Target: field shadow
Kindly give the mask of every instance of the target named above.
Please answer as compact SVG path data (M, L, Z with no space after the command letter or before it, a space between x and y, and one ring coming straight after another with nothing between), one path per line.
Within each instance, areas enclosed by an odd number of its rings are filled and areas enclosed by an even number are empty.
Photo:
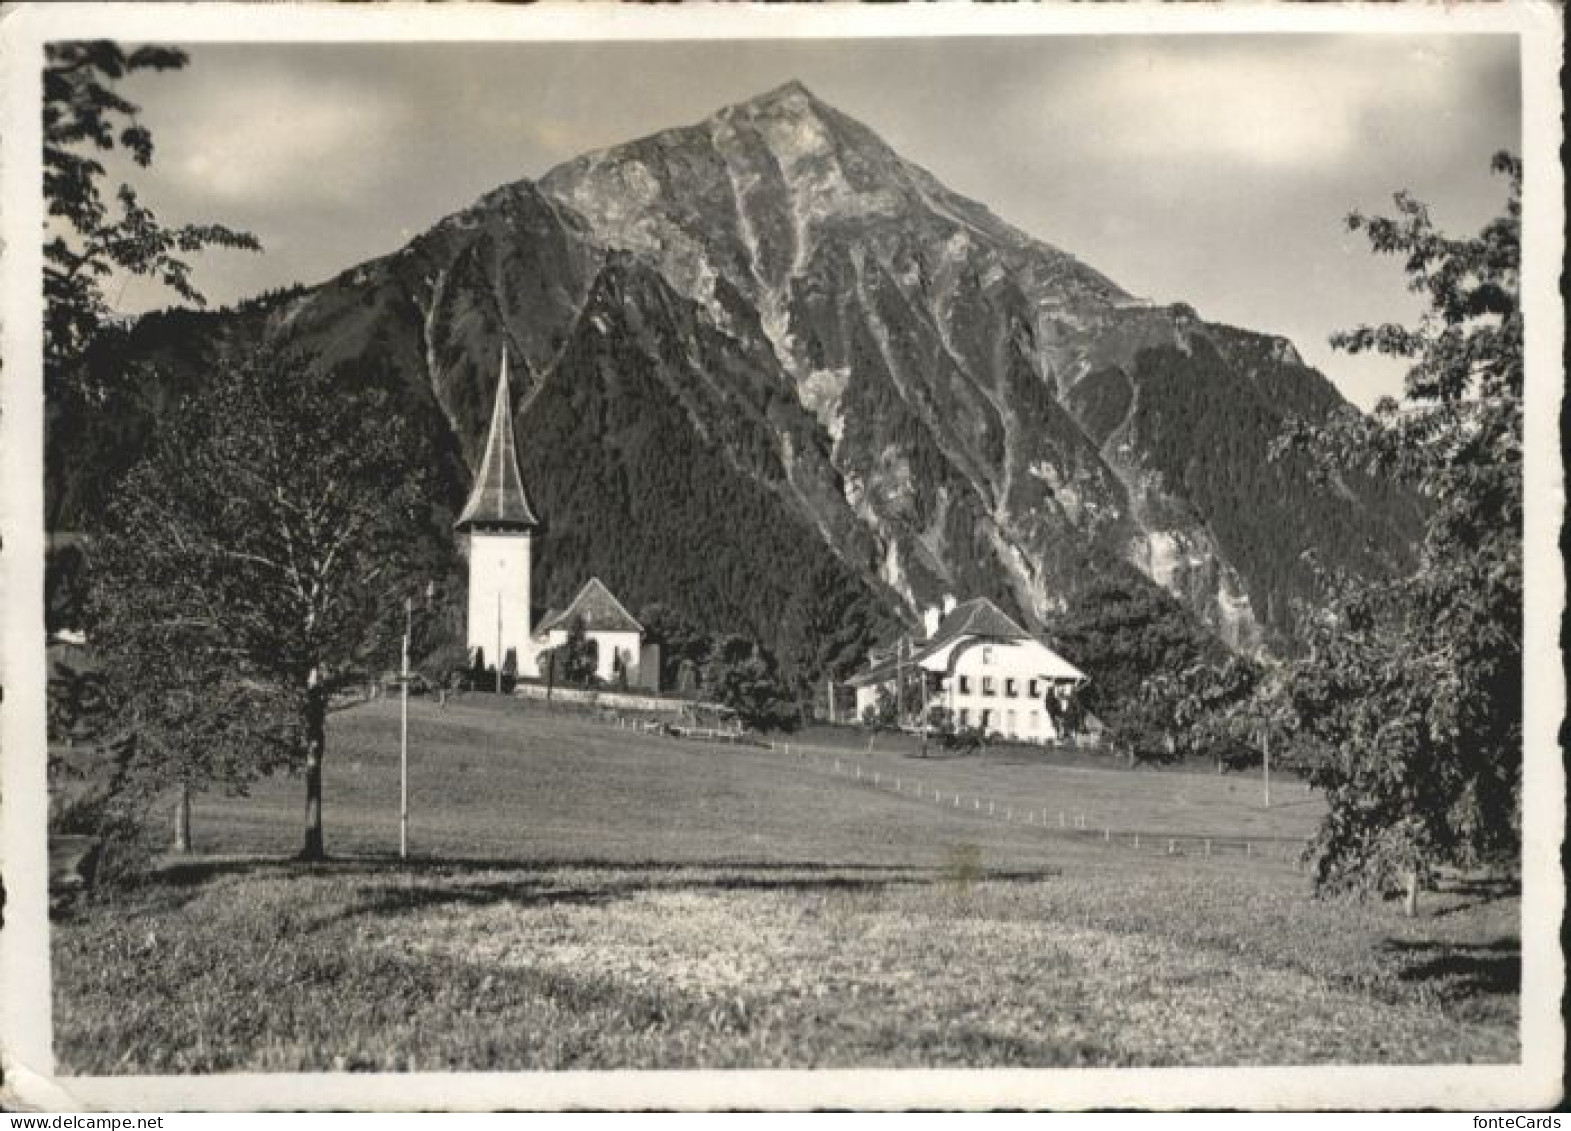
M1405 983L1431 986L1441 999L1450 1001L1519 994L1521 985L1521 947L1519 939L1504 937L1488 943L1472 944L1420 941L1389 940L1383 949L1396 957L1399 966L1398 979Z
M650 893L736 892L818 894L872 894L894 889L955 883L954 869L944 867L807 865L776 862L683 865L651 864L631 866L601 862L570 864L554 861L539 865L512 863L504 866L512 871L541 869L545 876L395 887L368 885L358 893L361 898L344 910L349 915L392 916L425 909L458 906L474 908L502 904L531 909L560 906L604 906ZM967 878L974 882L1005 883L1037 882L1058 875L1057 869L982 871ZM448 861L435 872L456 878L466 871L487 872L497 870L494 863L456 865ZM579 870L589 873L581 879L571 874Z
M952 865L830 864L813 861L746 860L699 863L573 859L342 857L312 863L277 857L234 857L168 862L146 881L146 890L168 909L181 907L212 881L236 878L339 878L355 884L355 892L341 914L389 917L431 908L475 908L506 903L523 909L559 906L601 906L651 892L731 892L868 893L913 886L951 884L956 879ZM1061 875L1059 868L977 869L970 882L1033 883Z
M1452 877L1436 885L1437 893L1457 898L1458 902L1435 910L1434 917L1444 918L1504 900L1519 897L1521 893L1519 880L1509 877Z

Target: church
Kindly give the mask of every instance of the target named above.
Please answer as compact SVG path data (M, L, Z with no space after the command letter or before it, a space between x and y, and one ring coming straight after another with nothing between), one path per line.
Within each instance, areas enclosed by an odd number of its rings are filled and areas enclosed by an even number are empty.
M540 670L540 653L564 644L576 623L597 649L596 675L607 684L624 680L627 686L658 690L658 651L645 641L643 628L598 578L590 578L564 610L540 610L532 604L532 564L534 536L542 527L531 505L518 463L507 356L504 348L491 419L482 456L467 503L454 527L466 537L468 561L467 645L472 663L478 659L488 666L511 666L519 677L531 679L548 675Z

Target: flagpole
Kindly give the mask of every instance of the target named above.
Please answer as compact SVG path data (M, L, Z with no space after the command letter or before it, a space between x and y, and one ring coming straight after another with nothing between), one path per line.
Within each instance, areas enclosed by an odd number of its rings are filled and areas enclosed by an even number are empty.
M400 859L407 858L408 806L408 703L410 672L410 640L412 629L412 599L406 596L406 625L402 643L401 684L400 769Z
M503 662L502 643L503 639L502 616L502 596L500 590L497 595L497 640L496 665L496 692L499 696L502 692L502 674Z

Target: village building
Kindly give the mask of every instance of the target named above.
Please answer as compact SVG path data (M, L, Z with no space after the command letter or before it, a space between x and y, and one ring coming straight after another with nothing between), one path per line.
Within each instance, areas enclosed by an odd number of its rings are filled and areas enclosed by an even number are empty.
M541 613L532 606L532 536L541 526L531 505L517 459L507 358L504 350L485 447L467 503L455 525L467 537L469 578L466 643L472 660L512 670L522 678L540 677L539 653L564 644L575 620L580 620L598 652L597 675L608 683L617 680L620 666L628 685L658 690L658 651L644 645L644 630L598 578L590 578L566 610Z
M539 650L564 647L575 626L581 627L586 637L596 648L596 676L607 683L625 682L629 686L658 690L658 646L645 643L643 628L598 578L590 578L565 610L548 612L537 629L535 643Z
M847 682L855 690L857 719L863 719L884 694L895 700L902 723L926 724L935 707L942 707L955 728L974 728L1009 739L1048 743L1062 737L1054 720L1075 690L1087 683L1087 676L983 597L957 604L946 598L944 609L930 608L924 618L924 639L906 640L874 658L870 667ZM1056 710L1049 710L1048 698L1052 696Z
M507 357L504 351L485 449L467 502L455 526L467 536L469 581L466 643L472 659L480 657L492 667L513 666L520 674L533 671L531 580L533 532L540 526L530 505L517 460L513 424Z

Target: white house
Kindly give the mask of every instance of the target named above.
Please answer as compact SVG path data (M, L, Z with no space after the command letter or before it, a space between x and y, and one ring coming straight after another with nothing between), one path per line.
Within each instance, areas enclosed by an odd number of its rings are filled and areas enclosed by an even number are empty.
M847 682L855 689L858 720L877 702L881 691L895 697L902 720L925 720L934 706L945 708L954 724L1024 741L1049 742L1060 736L1046 705L1050 695L1061 705L1088 677L1024 629L984 597L956 604L946 599L946 610L930 609L924 619L925 639L904 641Z
M608 683L615 681L618 656L630 686L657 687L645 677L658 672L658 658L653 658L655 673L644 671L650 661L643 642L643 628L598 578L590 578L565 610L547 613L536 632L536 650L560 647L565 644L575 622L581 623L586 637L597 646L596 676Z

